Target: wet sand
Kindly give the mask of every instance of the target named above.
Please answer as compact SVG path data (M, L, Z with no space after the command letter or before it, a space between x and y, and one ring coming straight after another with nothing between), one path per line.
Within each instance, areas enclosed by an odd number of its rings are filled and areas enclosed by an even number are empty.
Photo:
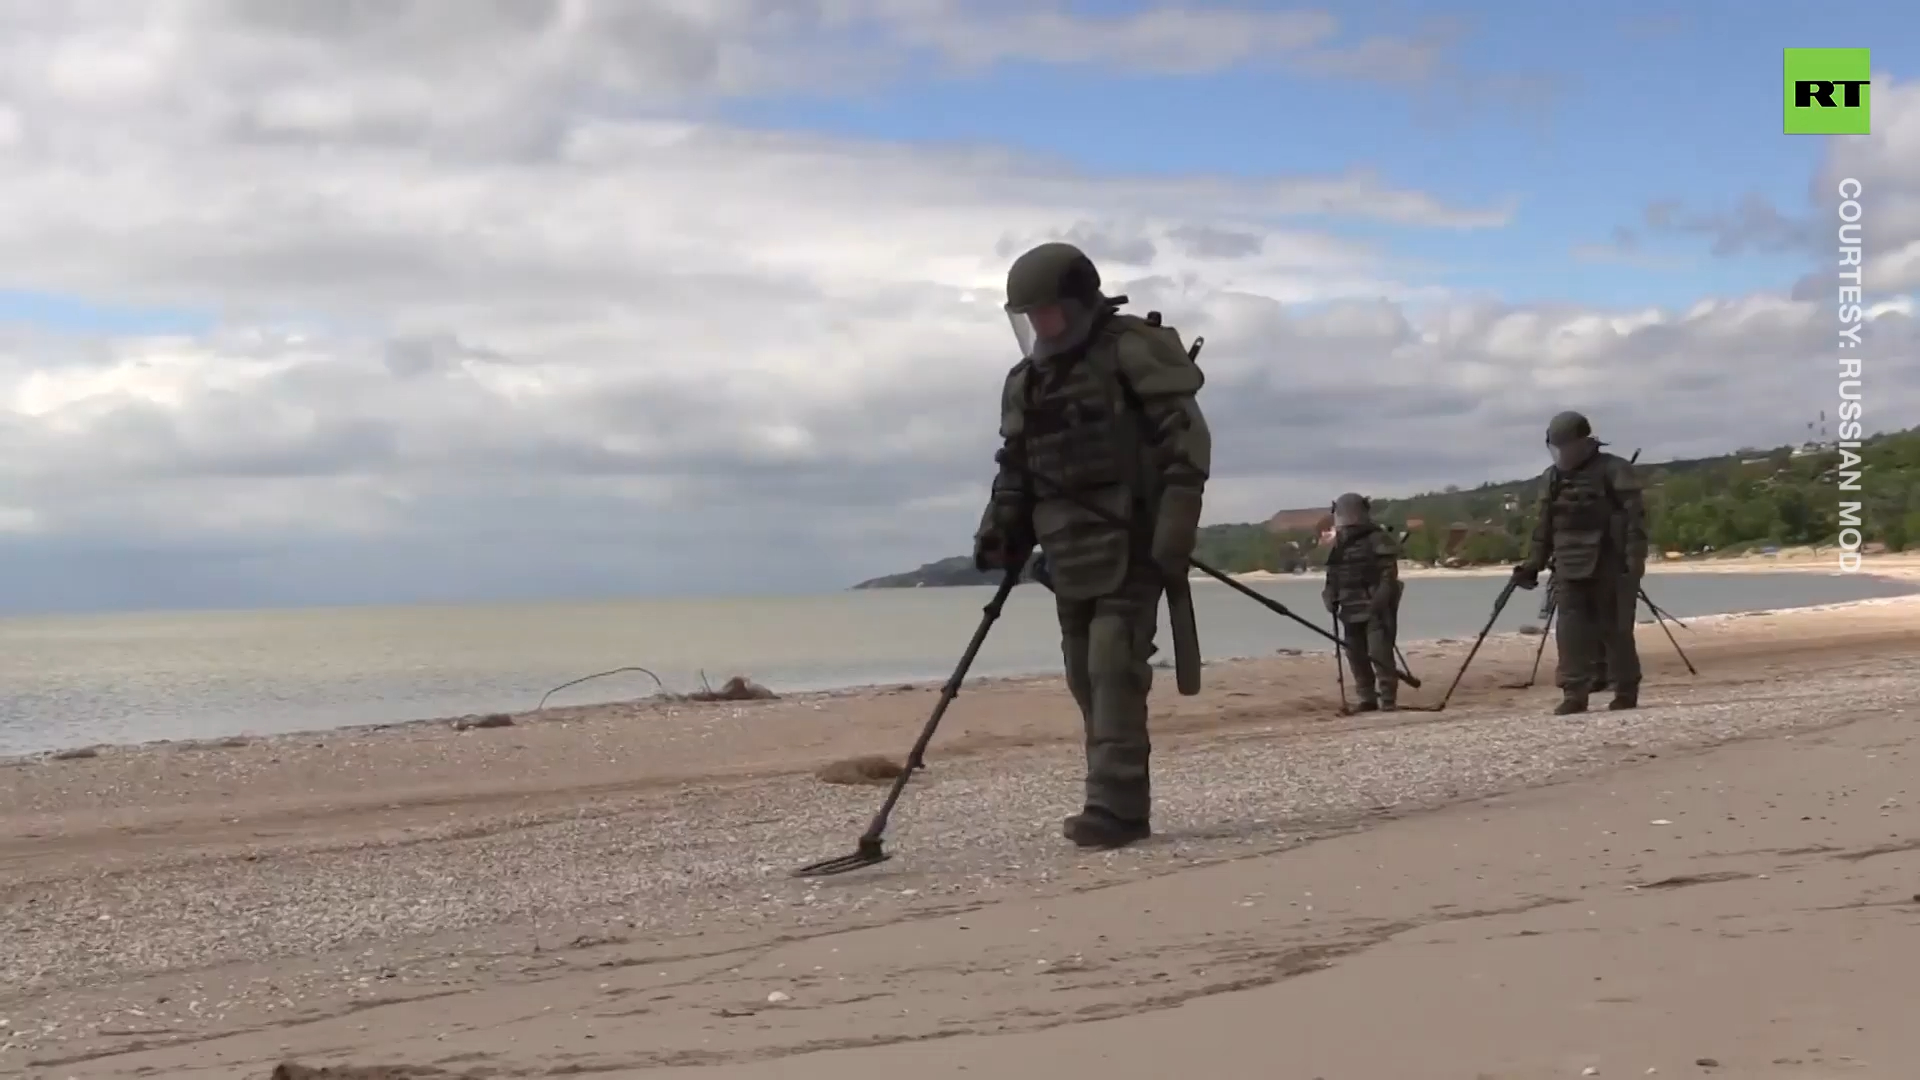
M1729 1076L1816 1076L1856 1056L1846 1076L1892 1076L1900 1030L1882 1017L1911 1007L1896 978L1897 943L1915 934L1919 865L1900 845L1920 840L1904 721L1919 703L1920 602L1903 597L1824 609L1692 621L1678 637L1702 675L1689 678L1658 628L1640 628L1649 681L1642 711L1554 721L1548 684L1521 691L1537 640L1517 634L1489 640L1446 712L1339 718L1327 653L1214 664L1198 699L1159 693L1155 709L1161 838L1131 851L1087 856L1057 840L1057 816L1077 804L1077 724L1056 678L970 684L890 831L894 862L822 884L790 880L788 867L851 847L879 792L815 781L815 768L856 754L899 754L923 722L936 691L907 687L716 705L641 703L556 710L494 729L425 724L213 744L109 748L88 759L23 761L0 770L0 895L11 931L0 969L0 1069L50 1077L265 1077L277 1061L433 1066L449 1076L636 1075L687 1065L710 1077L876 1075L885 1066L934 1075L1024 1074L1042 1052L1059 1075L1160 1076L1197 1065L1231 1076L1436 1077L1680 1074L1713 1057ZM1467 644L1412 644L1407 657L1429 684L1406 703L1436 701Z

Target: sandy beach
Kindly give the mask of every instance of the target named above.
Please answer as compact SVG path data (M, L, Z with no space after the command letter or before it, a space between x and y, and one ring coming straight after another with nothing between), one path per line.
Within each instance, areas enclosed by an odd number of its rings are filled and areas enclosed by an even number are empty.
M1201 1065L1214 1075L1349 1079L1666 1075L1906 1077L1920 1040L1902 1027L1920 918L1920 812L1913 780L1920 598L1688 621L1676 634L1700 674L1690 677L1659 627L1639 631L1648 677L1640 711L1551 719L1552 648L1529 689L1536 637L1489 638L1446 712L1339 717L1329 654L1285 655L1210 665L1201 697L1155 693L1157 838L1123 853L1079 854L1057 837L1058 817L1078 806L1078 725L1057 678L970 683L894 820L887 865L823 882L789 878L792 866L849 849L878 802L878 788L822 783L815 770L858 754L900 755L924 721L937 690L913 685L728 704L646 702L553 710L494 728L427 723L268 738L122 748L0 766L0 895L9 923L0 953L0 1072L35 1077L266 1078L279 1062L358 1067L354 1080L566 1075L752 1077L1031 1075L1044 1052L1050 1076L1160 1077ZM1416 706L1439 699L1468 643L1409 643Z

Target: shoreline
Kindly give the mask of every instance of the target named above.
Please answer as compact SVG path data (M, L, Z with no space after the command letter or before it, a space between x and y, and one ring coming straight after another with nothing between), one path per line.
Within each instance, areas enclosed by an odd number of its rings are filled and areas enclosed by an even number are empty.
M1552 718L1551 662L1530 690L1508 686L1528 672L1539 638L1516 633L1488 639L1447 712L1340 716L1325 652L1214 665L1199 698L1155 695L1156 838L1124 852L1080 853L1058 838L1058 817L1080 803L1080 725L1057 677L967 688L886 833L891 863L837 879L791 879L793 866L847 850L882 797L877 788L823 783L811 767L853 753L901 753L925 721L933 693L913 690L670 709L575 708L542 723L460 732L444 727L189 751L168 745L14 770L0 787L0 901L19 913L0 980L0 1070L98 1080L157 1075L263 1080L276 1062L435 1067L451 1080L570 1071L625 1077L719 1067L713 1076L815 1075L843 1054L888 1056L874 1041L954 1047L1029 1031L1087 1032L1100 1016L1183 1016L1169 1006L1299 974L1317 987L1349 934L1373 935L1430 911L1441 930L1561 890L1538 876L1606 870L1570 918L1620 902L1620 887L1700 871L1676 856L1653 864L1651 828L1754 858L1739 830L1790 831L1793 844L1829 843L1835 790L1866 800L1857 850L1885 841L1904 764L1870 738L1861 752L1884 763L1872 781L1842 759L1816 778L1805 764L1845 725L1879 716L1903 732L1920 695L1909 657L1920 623L1920 593L1812 608L1693 617L1677 635L1701 674L1689 677L1657 627L1638 628L1647 681L1639 711ZM1725 819L1728 786L1752 771L1706 772L1702 755L1770 745L1810 795L1763 787L1737 827ZM1409 647L1426 685L1408 704L1437 700L1468 642ZM1555 799L1591 776L1600 806L1550 819L1495 811ZM1273 867L1262 881L1220 882L1260 864ZM1382 844L1409 828L1422 834L1388 854ZM1589 939L1523 937L1514 949ZM1767 864L1749 872L1790 882L1796 875Z
M31 752L0 755L0 771L66 760L77 760L157 750L200 751L297 742L327 737L365 738L446 729L460 731L545 723L603 710L642 710L669 715L679 710L740 708L769 703L748 698L695 700L667 694L554 707L434 716L263 733L241 732L195 738L69 744ZM1815 612L1881 604L1920 594L1920 557L1892 557L1897 561L1856 572L1889 583L1917 587L1914 593L1746 612L1726 612L1686 617L1689 625L1787 612ZM828 703L879 695L939 691L946 679L856 683L790 692L775 691L775 701L819 708ZM1021 688L1060 681L1057 670L1050 668L1030 672L968 677L963 694L993 688ZM1797 562L1758 569L1729 561L1725 569L1700 569L1697 564L1649 566L1649 573L1813 573L1839 570ZM1510 566L1424 569L1405 574L1411 578L1492 577L1510 574ZM1409 653L1457 642L1456 637L1405 639L1399 646ZM1231 576L1247 584L1292 580L1301 575L1260 573ZM1268 654L1209 659L1204 666L1210 669L1268 659ZM1536 634L1523 630L1488 634L1487 645L1506 639L1535 640ZM1164 653L1155 660L1155 670L1171 678L1170 654ZM1272 656L1302 656L1303 650L1281 649ZM1643 613L1640 626L1654 625ZM1220 583L1202 576L1194 580Z

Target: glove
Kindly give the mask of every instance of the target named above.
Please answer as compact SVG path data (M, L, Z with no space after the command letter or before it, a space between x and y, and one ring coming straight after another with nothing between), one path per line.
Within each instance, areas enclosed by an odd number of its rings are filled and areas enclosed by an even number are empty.
M1201 488L1183 485L1170 485L1164 491L1159 503L1151 549L1152 558L1164 572L1171 576L1183 577L1187 574L1189 562L1197 542L1197 535L1202 507L1203 495Z
M1010 538L998 530L987 530L976 536L973 555L975 569L984 573L1023 564L1032 552L1034 545L1031 541L1022 542L1016 538Z
M1512 581L1518 588L1531 591L1539 585L1539 570L1525 565L1516 566L1512 574Z
M1331 593L1323 593L1322 596L1324 606L1329 613L1337 613L1338 605L1337 597Z

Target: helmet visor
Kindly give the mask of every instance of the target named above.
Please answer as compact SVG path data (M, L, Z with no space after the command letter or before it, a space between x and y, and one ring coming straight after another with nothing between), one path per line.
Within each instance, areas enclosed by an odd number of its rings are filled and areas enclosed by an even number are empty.
M1548 444L1551 458L1555 467L1563 471L1576 469L1585 464L1597 448L1597 443L1592 437L1582 437L1560 445Z
M1073 345L1076 320L1064 304L1055 303L1019 308L1007 307L1006 313L1023 357L1033 359L1065 350Z

